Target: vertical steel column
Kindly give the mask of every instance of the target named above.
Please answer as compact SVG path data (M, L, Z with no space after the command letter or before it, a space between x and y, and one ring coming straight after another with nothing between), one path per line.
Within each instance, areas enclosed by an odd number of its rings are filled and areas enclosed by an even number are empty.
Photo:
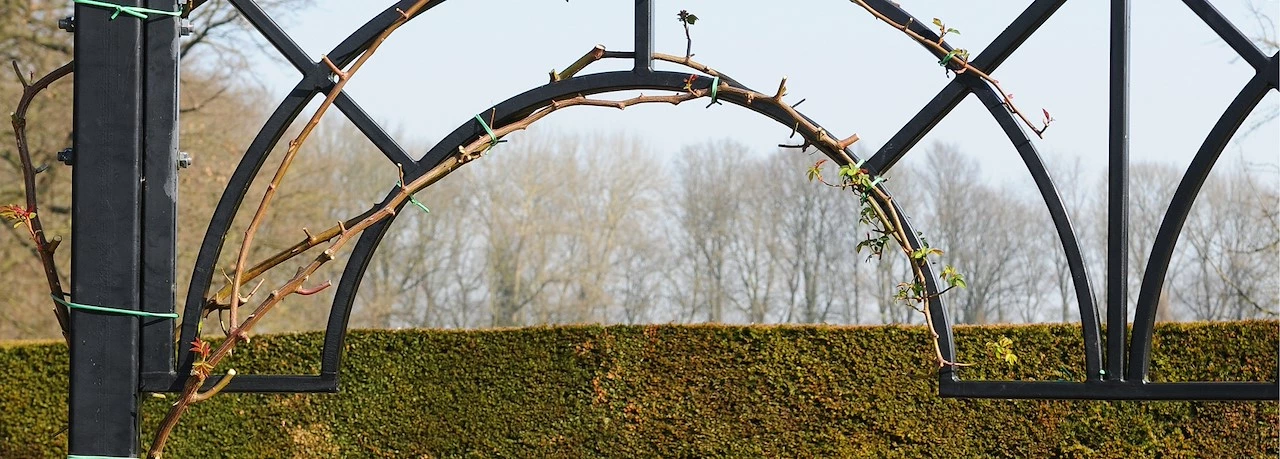
M653 72L652 57L654 47L653 34L653 15L654 9L653 0L636 0L635 15L635 41L634 58L635 62L634 71L640 73Z
M1129 0L1112 0L1110 20L1110 67L1109 176L1107 274L1107 380L1120 381L1124 376L1127 327L1128 228L1128 194L1129 98L1128 94L1129 74Z
M175 306L176 241L178 135L179 18L171 17L153 17L143 24L145 72L143 76L144 174L142 197L143 203L141 304L144 311L159 313L172 313ZM141 333L141 373L171 375L174 367L174 321L170 319L143 319ZM174 0L146 0L148 9L169 10L175 7Z
M77 4L74 11L76 17L73 142L77 158L73 169L72 300L78 303L125 309L139 309L140 296L140 268L142 140L141 74L142 22L124 14L112 21L111 10ZM78 310L71 310L69 426L69 455L89 456L136 457L139 446L139 319L131 316ZM136 0L122 0L124 5L137 6Z

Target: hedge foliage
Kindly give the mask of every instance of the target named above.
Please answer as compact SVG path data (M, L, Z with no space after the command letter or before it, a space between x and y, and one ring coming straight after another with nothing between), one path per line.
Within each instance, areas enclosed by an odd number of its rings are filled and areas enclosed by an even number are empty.
M1276 457L1280 448L1280 402L1125 402L961 400L938 398L930 347L921 327L580 326L482 331L439 331L353 332L348 339L340 394L288 395L224 394L191 409L178 428L165 457L701 457L1222 457ZM0 458L65 457L67 354L62 344L0 346ZM1277 380L1278 323L1242 322L1222 324L1168 324L1158 327L1152 378L1161 381L1218 380ZM1082 379L1081 335L1077 326L957 327L960 360L979 364L963 370L964 378ZM232 362L240 372L313 371L322 336L313 333L256 338ZM1009 336L1021 361L1010 367L989 354L986 343ZM154 428L173 397L148 399L144 404L144 428Z

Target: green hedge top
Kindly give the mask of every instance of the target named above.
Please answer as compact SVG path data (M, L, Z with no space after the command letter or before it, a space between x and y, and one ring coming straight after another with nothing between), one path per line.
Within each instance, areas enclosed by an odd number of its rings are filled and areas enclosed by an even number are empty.
M340 394L292 395L224 394L191 409L175 433L166 457L704 457L1275 457L1280 449L1280 402L1120 402L966 400L938 399L932 351L922 327L585 326L481 331L354 331L347 339ZM65 457L67 348L59 344L0 346L0 458ZM1276 322L1160 325L1156 333L1152 378L1157 381L1231 380L1276 381L1280 329ZM964 379L1083 380L1082 340L1078 325L956 327L960 361L978 364L961 372ZM322 335L315 333L261 337L240 349L231 364L242 373L315 372ZM995 358L986 344L1007 336L1020 362L1011 366ZM174 398L144 402L144 429L153 428Z

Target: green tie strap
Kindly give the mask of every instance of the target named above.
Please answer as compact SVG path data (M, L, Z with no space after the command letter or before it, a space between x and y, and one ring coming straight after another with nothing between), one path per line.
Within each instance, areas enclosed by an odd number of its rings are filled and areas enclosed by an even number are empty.
M939 61L939 65L945 67L952 59L956 57L960 50L956 49L958 50L953 50L949 52Z
M486 132L490 138L490 143L489 147L484 150L487 151L498 145L498 144L506 142L505 140L501 140L496 136L494 132L491 128L480 115L476 115L475 118L480 124Z
M140 19L148 19L148 14L153 14L178 17L183 13L180 10L176 11L166 11L134 6L127 6L106 2L94 0L73 0L73 3L115 10L110 19L114 20L122 13L136 17Z
M722 103L718 99L718 88L720 84L720 76L714 76L711 84L710 91L710 95L711 101L706 108L709 108L713 105Z
M425 212L429 214L431 210L426 206L417 200L416 199L413 194L409 194L409 201L421 209ZM396 185L403 189L405 188L402 181L398 180Z
M56 295L51 295L54 301L70 309L76 309L107 313L121 315L129 315L141 317L164 318L176 319L179 315L175 313L156 313L144 311L122 309L82 304L75 303L64 300Z

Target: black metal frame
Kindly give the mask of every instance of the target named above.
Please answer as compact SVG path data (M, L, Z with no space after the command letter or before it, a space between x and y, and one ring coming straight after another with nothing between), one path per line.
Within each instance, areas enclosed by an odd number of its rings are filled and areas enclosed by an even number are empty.
M962 381L950 366L939 371L939 393L943 397L1172 400L1272 400L1280 398L1277 382L1218 382L1148 383L1152 331L1160 293L1177 238L1199 190L1226 144L1267 92L1276 90L1279 56L1267 57L1205 0L1183 1L1256 71L1207 136L1174 195L1159 231L1140 289L1131 343L1127 338L1127 221L1129 1L1111 0L1111 93L1106 340L1080 246L1065 206L1034 144L994 89L969 73L956 76L864 164L874 175L887 172L964 98L973 93L988 109L1025 163L1053 221L1073 279L1084 335L1086 377L1081 381ZM177 21L170 19L110 23L104 11L77 5L76 144L78 154L74 217L95 224L75 226L73 297L80 302L120 305L140 304L147 311L167 312L172 304L176 143ZM138 386L145 392L179 391L193 360L189 351L214 274L214 267L234 216L266 158L309 101L333 88L329 66L311 59L253 0L229 1L303 76L264 124L234 172L210 222L192 275L175 363L173 332L168 320L141 320L76 311L72 315L72 452L108 432L90 423L112 425L124 415L136 416ZM636 0L634 52L607 52L605 58L633 58L634 70L582 75L538 87L484 110L496 127L511 123L560 98L637 89L683 91L690 73L653 71L653 1ZM241 375L224 390L236 392L330 392L338 390L341 351L351 308L363 274L392 220L370 227L357 241L338 285L330 316L318 375ZM345 92L334 103L393 164L403 165L407 181L416 179L462 146L486 134L477 120L467 120L416 161ZM1067 0L1034 0L971 64L989 73L995 70ZM339 66L349 64L414 1L401 0L373 18L326 55ZM941 297L928 302L943 358L955 359L951 326ZM873 8L923 36L936 39L935 33L889 0L869 0ZM783 110L722 94L720 99L761 114L790 127L797 121ZM925 267L928 293L938 292L935 275ZM164 0L147 0L148 6L164 10ZM694 87L705 90L711 80L704 77ZM134 391L133 399L107 396ZM136 417L131 420L133 438L137 438ZM745 89L741 84L725 77L724 82ZM423 13L442 3L430 2Z
M1280 397L1280 385L1268 382L1149 383L1146 379L1152 326L1158 293L1180 228L1201 185L1228 140L1265 93L1276 88L1276 57L1267 58L1205 0L1184 1L1258 72L1209 135L1172 202L1155 247L1139 299L1132 344L1127 347L1127 249L1125 241L1128 149L1128 1L1114 0L1112 6L1109 238L1107 285L1107 325L1105 338L1082 252L1067 210L1029 135L1004 105L1001 95L974 75L962 74L950 81L930 102L864 164L875 174L888 171L965 97L972 93L983 103L1019 153L1047 207L1072 274L1084 334L1086 378L1081 382L962 381L949 366L939 371L939 391L943 397L1126 399L1274 399ZM328 66L310 59L252 0L231 0L244 16L303 76L260 131L230 181L211 222L197 262L187 300L186 317L198 317L214 275L213 267L232 220L252 181L271 150L308 101L333 87ZM530 90L482 112L493 114L496 127L510 123L559 98L635 89L682 90L688 74L653 71L652 1L636 0L635 53L607 52L606 58L634 58L634 70L577 76ZM319 376L246 375L235 378L226 390L252 392L298 392L337 391L342 344L356 289L379 242L393 221L389 219L367 230L356 243L337 289L327 329ZM442 140L420 160L415 161L344 92L335 104L393 163L404 165L407 180L415 179L461 146L485 134L479 123L470 119ZM985 50L974 57L971 64L987 72L993 72L1067 0L1039 0L1032 3ZM350 62L413 1L401 0L371 20L327 54L340 65ZM941 299L929 303L944 358L955 358L951 327ZM878 11L926 37L935 38L934 32L890 1L876 0L868 2ZM149 391L177 391L181 386L175 372L144 373L144 388ZM785 113L722 96L728 102L753 110L789 126L795 123ZM196 320L183 323L181 343L190 342L195 336ZM180 353L179 369L190 368L190 353ZM929 291L938 291L931 272ZM423 13L440 4L443 0L430 3Z

